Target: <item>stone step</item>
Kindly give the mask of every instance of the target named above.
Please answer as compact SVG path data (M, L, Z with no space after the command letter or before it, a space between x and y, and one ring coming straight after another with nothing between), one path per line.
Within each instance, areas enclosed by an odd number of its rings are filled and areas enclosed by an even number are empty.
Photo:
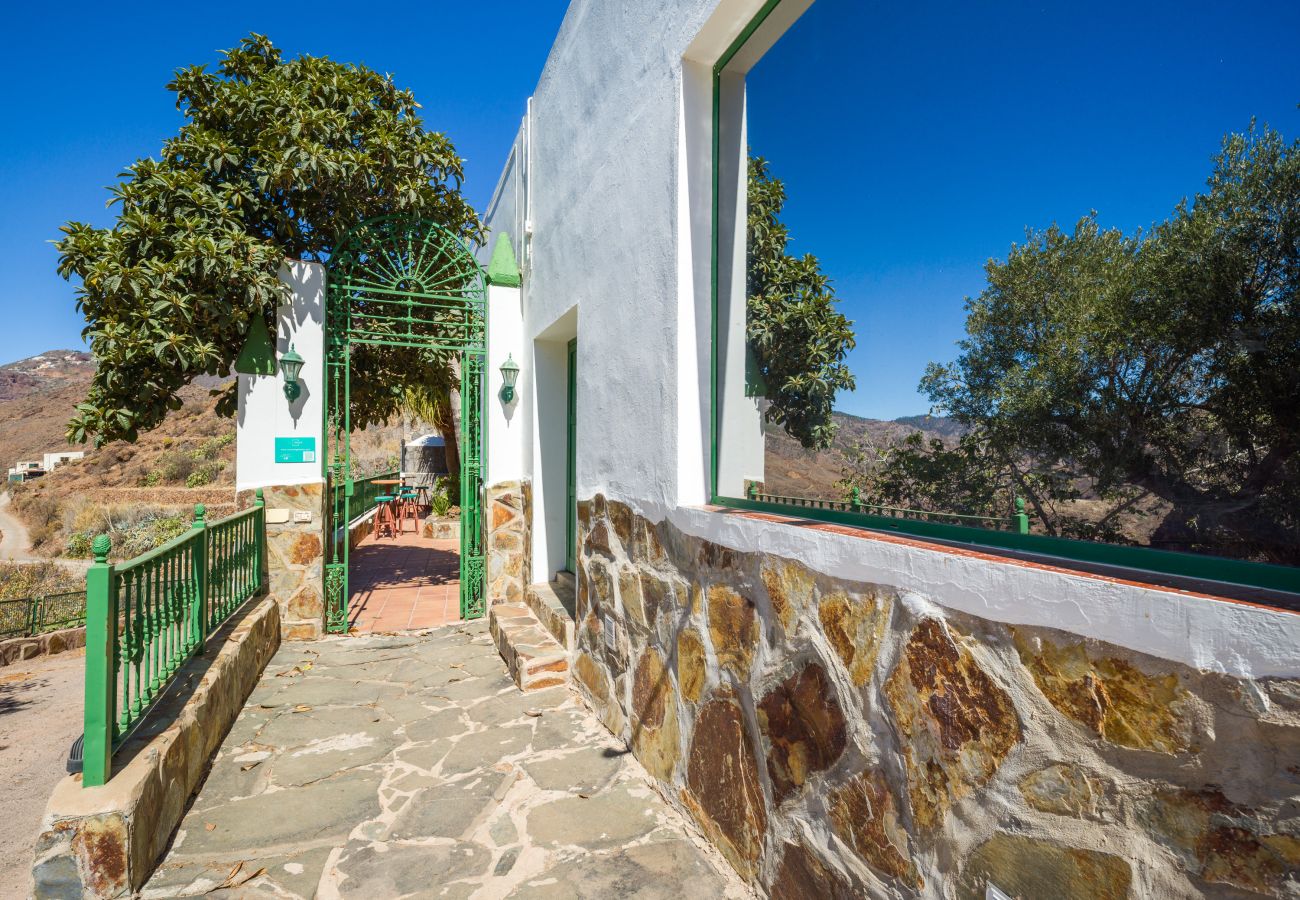
M572 648L574 643L574 620L570 611L573 607L574 592L571 586L557 580L556 582L529 585L525 593L527 603L537 620L566 651Z
M576 581L574 573L566 570L556 572L553 583L568 589L571 593L576 590Z
M499 603L491 606L489 612L489 629L516 685L523 691L537 690L566 683L568 670L568 653L536 618L527 603Z

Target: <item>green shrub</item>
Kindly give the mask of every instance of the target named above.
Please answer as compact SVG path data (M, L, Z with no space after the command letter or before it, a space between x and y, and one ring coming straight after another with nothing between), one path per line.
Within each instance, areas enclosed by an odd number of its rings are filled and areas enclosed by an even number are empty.
M86 558L92 556L92 543L95 535L88 531L76 532L69 536L66 547L65 555L74 558Z
M185 483L187 488L199 487L213 483L217 478L224 467L223 463L214 460L203 464L188 475Z
M0 599L19 599L80 590L84 589L84 578L77 576L55 563L24 563L0 562Z
M159 473L159 482L176 483L184 482L195 470L195 461L189 454L179 450L175 450L162 454L159 458L157 467L155 471Z
M439 478L430 494L430 504L432 513L439 518L447 515L452 505L448 490L449 486L445 478Z

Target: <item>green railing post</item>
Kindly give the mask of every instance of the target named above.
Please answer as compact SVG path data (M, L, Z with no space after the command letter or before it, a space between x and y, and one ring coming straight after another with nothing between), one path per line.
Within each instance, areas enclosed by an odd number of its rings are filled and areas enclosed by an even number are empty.
M209 594L207 555L208 557L206 511L204 504L195 504L195 518L191 529L199 535L192 545L192 597L191 620L193 629L191 639L194 650L198 652L202 647L207 635L208 625L208 606L207 601Z
M748 498L752 501L756 499L758 491L756 482L748 482L747 490Z
M116 718L116 671L113 664L116 623L118 617L116 592L114 588L114 567L108 561L111 544L110 537L101 534L91 543L95 561L86 574L86 659L83 723L83 786L100 786L106 783L111 773L111 761L113 746L113 729Z
M1017 532L1026 536L1029 532L1029 522L1023 498L1016 498L1015 503L1016 514L1015 517Z
M267 572L266 565L266 553L265 500L262 488L257 488L255 494L254 506L257 510L255 525L255 557L254 582L259 593L265 589L264 581Z
M858 486L853 486L850 492L850 508L853 513L861 512L862 507L860 489Z

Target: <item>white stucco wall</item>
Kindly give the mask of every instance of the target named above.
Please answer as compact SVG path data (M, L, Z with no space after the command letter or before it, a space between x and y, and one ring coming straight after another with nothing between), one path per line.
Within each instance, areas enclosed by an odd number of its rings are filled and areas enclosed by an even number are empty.
M236 458L238 491L277 485L293 485L322 482L323 427L325 396L324 296L326 272L321 264L292 260L281 266L280 279L291 287L292 300L280 306L276 338L276 359L288 351L291 342L305 361L299 378L303 393L292 405L284 395L282 375L268 376L239 375ZM312 462L275 463L275 438L313 438L316 456Z
M762 0L667 0L652 5L573 0L486 218L492 230L510 232L524 269L522 335L532 379L521 397L528 452L521 469L534 480L534 581L548 578L562 562L564 468L562 339L576 332L579 347L577 489L579 499L601 494L624 501L652 520L669 517L684 530L741 550L790 556L828 574L901 586L918 603L936 603L1003 622L1057 627L1186 664L1241 675L1300 675L1300 617L1133 585L898 544L863 540L696 509L708 500L712 224L711 66L763 5ZM811 1L787 0L733 63L745 71ZM762 464L737 447L725 454L738 465L721 470L741 480ZM742 403L734 404L723 435L743 432ZM734 158L729 176L738 187L740 158ZM733 238L744 211L731 209Z

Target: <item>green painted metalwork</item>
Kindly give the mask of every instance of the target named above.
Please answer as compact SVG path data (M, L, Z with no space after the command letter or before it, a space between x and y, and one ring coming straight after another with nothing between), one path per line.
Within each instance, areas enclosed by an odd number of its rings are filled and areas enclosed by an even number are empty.
M367 345L452 351L459 355L462 411L461 492L461 613L467 619L484 615L483 456L482 414L486 339L486 285L484 273L463 240L432 221L391 216L364 222L348 234L330 261L327 280L326 365L327 392L325 472L333 499L326 527L330 545L325 567L326 629L335 633L347 633L349 588L348 577L349 549L345 525L355 519L359 503L373 502L358 496L350 443L351 378L367 374L353 371L353 347Z
M1023 511L1023 501L1017 501L1018 514L1008 517L999 517L939 512L862 503L858 489L853 488L849 500L839 500L777 495L761 491L752 482L747 489L747 499L758 503L784 506L813 511L830 511L859 514L871 517L955 524L969 524L980 527L1017 532L1023 534L1028 534L1028 520Z
M460 566L460 612L463 619L481 618L485 613L485 525L482 508L483 488L482 416L486 361L485 354L467 352L462 355L461 370L461 427L464 445L461 456L460 487L461 503Z
M64 628L76 627L85 624L85 591L74 591L24 598L0 600L0 638L36 635Z
M95 561L87 573L86 622L87 627L83 786L103 785L111 774L111 755L146 716L181 667L248 599L263 593L266 545L264 500L259 489L254 507L209 525L203 505L196 506L192 529L150 552L117 566L107 562L112 542L102 534L92 544Z
M486 277L489 284L507 287L519 287L523 280L508 235L502 231L498 237L489 264Z
M577 437L577 415L576 411L577 391L577 338L569 341L567 348L567 412L566 435L566 529L565 536L566 556L566 570L576 573L577 539L576 443Z
M709 493L713 505L783 514L794 513L810 518L921 537L1055 557L1061 561L1111 566L1132 570L1136 578L1144 572L1296 593L1300 593L1300 568L1267 564L1202 555L1031 534L1022 500L1017 500L1014 529L1002 530L846 510L745 498L724 497L719 494L719 398L721 391L718 357L719 335L718 305L720 252L721 76L733 58L783 0L769 0L714 64L712 91L712 157L711 364Z
M262 315L256 315L251 323L248 335L234 366L234 371L240 374L268 376L273 376L278 371L274 345Z

